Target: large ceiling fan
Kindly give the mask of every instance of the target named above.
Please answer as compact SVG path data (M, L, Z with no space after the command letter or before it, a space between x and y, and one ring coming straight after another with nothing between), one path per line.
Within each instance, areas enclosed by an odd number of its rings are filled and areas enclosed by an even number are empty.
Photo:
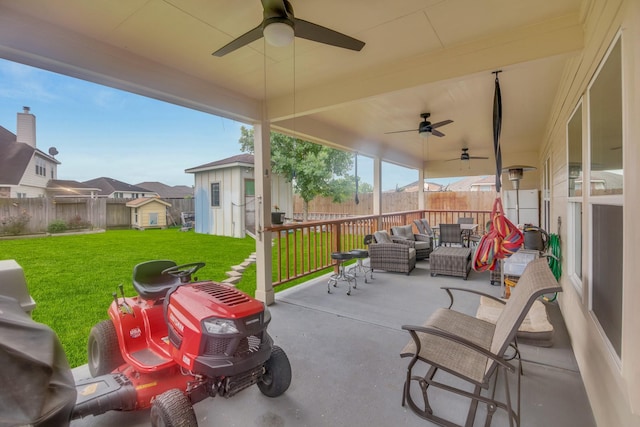
M362 49L365 43L349 36L330 29L295 17L292 5L288 0L261 0L263 7L263 21L256 27L214 52L214 56L221 57L263 37L271 44L277 46L284 46L290 43L294 36L342 48L358 51Z
M451 120L446 120L439 122L433 124L427 120L430 116L430 113L423 113L419 116L424 120L419 123L418 129L403 130L401 131L386 132L385 134L392 134L406 132L417 132L421 135L425 136L429 134L440 137L446 136L441 132L434 129L454 122Z
M467 161L473 159L488 159L488 157L472 156L470 156L468 152L469 148L462 148L462 152L460 156L455 158L446 160L447 161L452 161L456 160Z

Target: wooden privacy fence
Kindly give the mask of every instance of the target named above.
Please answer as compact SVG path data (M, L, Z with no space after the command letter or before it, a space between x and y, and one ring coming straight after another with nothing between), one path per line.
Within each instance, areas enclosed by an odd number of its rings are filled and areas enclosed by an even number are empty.
M444 211L448 210L455 211L480 211L491 210L496 196L496 192L480 192L476 191L457 192L426 192L426 209ZM341 218L348 216L360 216L373 215L373 193L364 193L358 195L360 203L356 205L353 197L342 203L334 203L330 197L318 197L309 202L309 220L325 220ZM382 213L400 212L411 211L417 209L419 192L385 192L381 194ZM302 200L297 194L294 198L294 219L302 219L303 205Z
M0 198L0 225L24 216L29 217L21 234L34 234L46 232L49 224L55 220L61 220L68 224L87 224L90 228L105 229L131 226L131 216L130 209L125 204L133 199L79 198L24 198L14 199ZM174 199L166 198L160 199L172 204L167 210L167 225L180 224L180 212L194 212L194 199Z

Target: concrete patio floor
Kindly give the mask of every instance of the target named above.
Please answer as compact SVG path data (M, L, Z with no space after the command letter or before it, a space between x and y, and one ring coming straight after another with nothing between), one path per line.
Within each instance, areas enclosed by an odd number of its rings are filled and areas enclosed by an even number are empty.
M264 397L254 386L229 399L219 398L207 399L194 406L200 426L274 427L369 426L419 426L432 425L401 405L402 390L408 359L400 359L399 352L409 339L408 333L400 328L404 324L421 324L436 308L448 305L448 296L439 286L469 287L498 296L501 288L489 285L489 272L479 273L472 271L467 281L455 277L429 276L429 261L419 261L417 267L409 276L395 273L375 272L373 280L366 284L360 278L356 289L348 297L344 283L327 294L326 276L276 294L276 303L270 306L273 319L269 330L276 343L285 350L291 362L293 374L291 386L285 394L277 398ZM549 303L548 311L555 330L554 346L549 348L520 345L525 375L522 379L522 406L521 425L526 427L569 426L591 427L596 426L558 305ZM113 412L72 422L72 427L91 426L149 426L149 410L131 413ZM435 406L459 423L464 423L468 403L448 394L435 400ZM474 315L478 305L478 297L457 293L454 308ZM503 412L497 411L492 426L505 426L509 423ZM76 378L89 376L84 366L73 370ZM482 410L480 405L475 425L483 425ZM515 375L510 379L515 386Z

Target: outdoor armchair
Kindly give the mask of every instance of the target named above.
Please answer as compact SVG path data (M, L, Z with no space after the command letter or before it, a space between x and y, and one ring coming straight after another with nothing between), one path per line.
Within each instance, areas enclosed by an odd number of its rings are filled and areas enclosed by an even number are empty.
M428 258L433 248L430 237L426 235L414 233L412 225L408 225L391 227L391 237L394 242L405 243L416 250L416 259L420 260ZM402 241L406 239L406 242Z
M426 218L420 218L422 219L417 219L413 221L417 229L419 234L428 236L430 240L431 248L435 249L436 235Z
M449 295L451 303L448 308L441 308L435 311L422 326L403 325L403 329L409 332L411 339L401 352L401 357L410 358L406 374L402 402L418 415L439 425L454 426L463 425L458 421L446 419L435 413L428 396L448 392L469 399L470 404L464 426L473 426L478 403L486 405L485 426L490 426L495 411L499 408L506 411L510 426L520 425L520 383L522 368L516 338L517 331L536 299L544 294L562 291L548 265L546 258L540 258L528 264L507 302L471 289L443 288ZM479 294L505 304L495 324L453 310L453 290ZM514 408L507 373L517 374L517 394ZM499 374L503 375L504 393L496 393ZM440 370L450 375L436 376ZM512 361L517 359L517 368ZM492 392L482 393L484 389Z
M460 224L440 224L439 227L440 234L439 239L439 245L448 245L450 246L454 244L464 246L464 243L461 229Z
M410 246L409 241L394 242L387 231L378 231L374 233L374 241L369 246L369 250L370 266L372 270L381 270L408 274L415 268L416 262L416 250Z

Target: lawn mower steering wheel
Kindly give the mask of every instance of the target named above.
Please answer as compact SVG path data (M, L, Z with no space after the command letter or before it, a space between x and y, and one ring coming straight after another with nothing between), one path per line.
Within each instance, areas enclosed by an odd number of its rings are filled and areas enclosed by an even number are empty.
M160 273L164 274L168 274L181 279L185 278L189 278L197 271L206 265L204 262L197 262L195 263L191 263L179 265L167 268Z

